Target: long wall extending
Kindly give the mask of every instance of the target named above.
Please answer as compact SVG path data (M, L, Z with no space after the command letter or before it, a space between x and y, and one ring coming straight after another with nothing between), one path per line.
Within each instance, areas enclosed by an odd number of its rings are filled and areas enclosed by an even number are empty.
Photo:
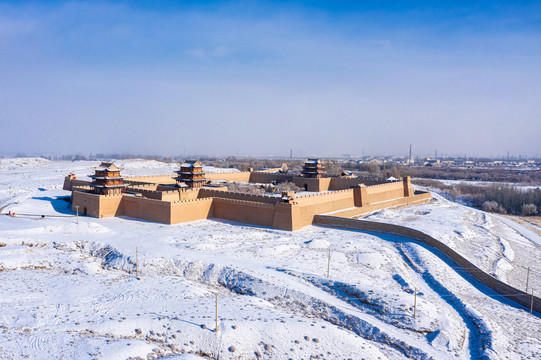
M529 309L532 305L532 295L511 286L497 279L483 271L454 250L429 235L414 229L402 226L392 224L343 218L334 216L316 215L313 223L318 225L366 231L396 235L416 240L423 243L447 257L467 273L480 283L488 287L497 293ZM533 310L541 314L541 298L537 297L533 297Z

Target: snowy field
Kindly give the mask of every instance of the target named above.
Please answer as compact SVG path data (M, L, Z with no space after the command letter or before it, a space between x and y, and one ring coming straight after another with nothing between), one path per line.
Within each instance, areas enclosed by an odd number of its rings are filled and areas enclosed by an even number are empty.
M0 216L0 359L140 359L155 358L178 359L477 359L541 359L541 319L457 273L449 263L422 246L404 238L311 226L296 233L213 220L166 226L124 217L103 219L81 217L77 224L64 197L70 194L61 189L64 176L72 171L81 177L91 173L94 162L52 162L35 159L2 159L0 166L0 207L5 212L66 216L53 218ZM374 221L384 221L414 227L433 235L487 271L517 287L524 288L525 268L531 267L530 286L541 291L541 246L531 237L489 215L436 197L430 204L381 211L368 218ZM125 175L170 174L177 165L139 160L121 162ZM216 297L218 301L218 332L215 328ZM137 247L140 279L135 276ZM414 291L418 305L414 319Z

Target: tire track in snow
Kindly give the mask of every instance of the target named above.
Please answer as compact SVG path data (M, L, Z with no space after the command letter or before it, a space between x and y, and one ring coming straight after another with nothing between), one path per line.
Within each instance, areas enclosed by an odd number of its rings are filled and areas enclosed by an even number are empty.
M469 339L469 353L471 359L490 359L489 355L483 350L488 349L492 349L492 337L487 325L480 316L476 315L461 299L441 283L432 275L428 269L424 268L418 258L412 259L411 253L409 256L401 243L397 243L396 248L408 266L417 273L424 281L436 294L440 296L441 301L445 302L453 308L461 317L469 332L468 341Z

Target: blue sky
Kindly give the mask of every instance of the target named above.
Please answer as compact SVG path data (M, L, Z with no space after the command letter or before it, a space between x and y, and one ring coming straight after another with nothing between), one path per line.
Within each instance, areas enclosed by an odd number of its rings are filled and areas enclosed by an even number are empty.
M0 1L0 122L3 132L0 154L23 152L30 154L121 152L173 155L191 153L215 155L288 155L291 148L296 156L332 156L344 154L406 154L411 142L417 155L434 154L496 156L508 153L541 156L541 65L541 4L534 2L398 1L300 2L215 1L205 2L120 2L90 1L12 2Z

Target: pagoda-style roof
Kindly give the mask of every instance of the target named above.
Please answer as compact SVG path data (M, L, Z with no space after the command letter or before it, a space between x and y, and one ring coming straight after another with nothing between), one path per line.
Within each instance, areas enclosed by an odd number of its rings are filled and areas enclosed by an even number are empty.
M120 171L124 169L116 166L113 162L102 162L101 164L95 167L92 168L96 170L97 171Z
M186 160L179 166L182 168L202 168L202 164L199 161L195 160Z
M320 159L308 159L305 161L305 165L313 165L322 164L322 163Z

